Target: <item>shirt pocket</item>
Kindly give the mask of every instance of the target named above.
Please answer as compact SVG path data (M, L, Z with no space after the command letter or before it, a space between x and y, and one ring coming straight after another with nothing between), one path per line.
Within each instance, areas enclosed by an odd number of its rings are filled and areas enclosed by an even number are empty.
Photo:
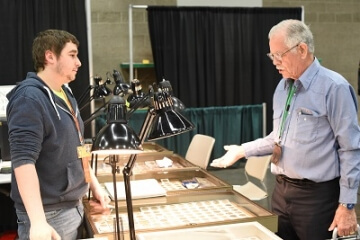
M294 134L294 141L305 144L308 143L312 143L316 141L318 133L319 125L319 118L320 116L315 112L309 109L305 108L297 108L296 111L297 117Z

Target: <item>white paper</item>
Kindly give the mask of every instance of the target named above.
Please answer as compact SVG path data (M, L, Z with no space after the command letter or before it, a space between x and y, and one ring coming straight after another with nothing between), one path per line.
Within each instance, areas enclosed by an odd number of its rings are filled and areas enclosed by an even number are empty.
M161 160L155 160L157 165L159 166L157 167L163 168L167 168L172 166L173 162L172 160L166 157L165 157Z
M166 195L166 191L160 184L156 179L147 179L143 180L137 180L131 181L131 191L132 199L150 198L153 197L165 196ZM117 194L117 198L118 200L122 200L126 199L124 182L117 182L116 185ZM105 182L104 184L106 189L109 193L111 198L114 200L114 189L113 182Z

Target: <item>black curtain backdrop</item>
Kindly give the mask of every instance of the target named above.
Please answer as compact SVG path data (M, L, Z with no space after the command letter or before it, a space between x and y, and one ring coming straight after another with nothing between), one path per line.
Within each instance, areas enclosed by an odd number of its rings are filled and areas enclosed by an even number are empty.
M76 98L89 86L89 72L87 34L85 0L0 0L0 31L1 35L0 42L0 85L14 85L25 78L27 72L34 71L32 56L32 42L37 33L50 28L66 30L76 36L80 43L79 52L79 58L82 64L77 74L77 78L70 85ZM90 113L90 107L81 112L85 120ZM91 129L86 129L88 135Z
M264 102L267 104L267 132L272 131L272 99L274 90L281 77L266 55L269 51L268 38L268 33L272 26L285 19L301 19L302 8L266 8L190 7L163 7L149 6L147 10L150 35L157 79L158 82L164 78L170 81L174 90L174 94L188 107L228 106L235 105L260 104Z

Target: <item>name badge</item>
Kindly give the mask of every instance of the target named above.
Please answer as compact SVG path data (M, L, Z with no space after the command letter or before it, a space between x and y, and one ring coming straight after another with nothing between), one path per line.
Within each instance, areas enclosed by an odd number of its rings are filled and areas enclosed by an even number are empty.
M89 161L91 157L91 144L85 144L81 146L79 146L77 147L77 151L78 157L82 160L82 164L84 172L85 181L88 183L91 181L90 172Z

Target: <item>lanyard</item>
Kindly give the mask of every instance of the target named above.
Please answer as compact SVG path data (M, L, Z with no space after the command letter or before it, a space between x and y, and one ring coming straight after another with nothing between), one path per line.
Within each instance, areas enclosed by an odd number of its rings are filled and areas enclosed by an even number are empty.
M284 131L284 124L289 112L291 102L294 95L295 95L296 87L294 84L294 80L292 80L289 82L290 86L289 85L290 90L288 94L285 106L284 111L282 118L281 123L279 130L280 131L279 138L279 143L280 143L282 135Z
M82 136L79 122L73 109L70 110L70 111L73 118L78 132L80 143L82 145L84 145L84 141L83 136Z
M78 158L82 159L81 160L84 173L85 182L87 183L91 182L90 167L89 167L90 149L91 149L89 145L87 147L84 143L84 139L81 133L81 130L79 122L75 112L65 92L64 92L62 88L60 93L56 93L58 96L64 100L69 109L74 122L78 133L79 139L81 146L78 146L77 149Z
M61 91L63 95L64 98L63 99L66 103L69 109L74 121L78 132L80 144L83 145L84 145L84 141L83 136L82 136L79 122L76 116L76 114L73 109L71 104L66 94L63 90L62 88Z

